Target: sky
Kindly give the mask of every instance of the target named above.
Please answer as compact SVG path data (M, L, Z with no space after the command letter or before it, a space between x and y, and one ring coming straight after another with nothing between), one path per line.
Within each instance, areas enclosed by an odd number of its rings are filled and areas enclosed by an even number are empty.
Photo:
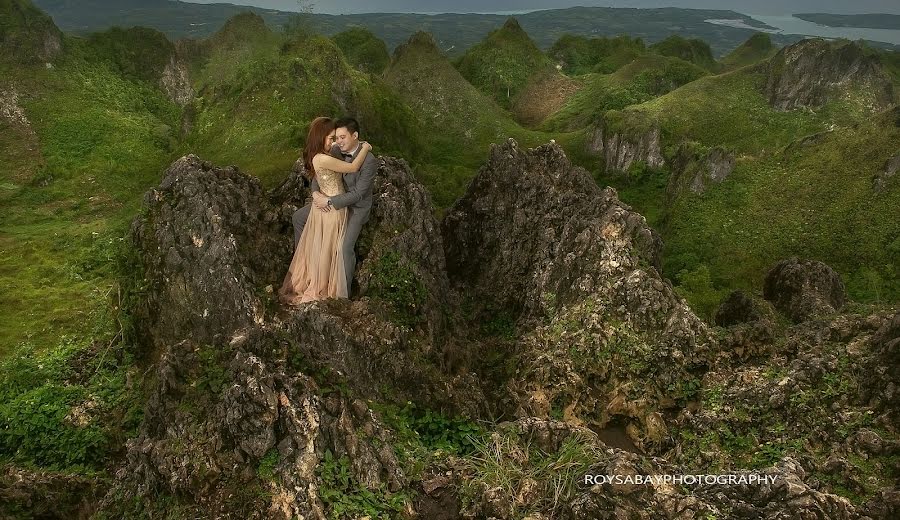
M445 12L506 12L583 6L642 7L676 7L706 9L728 9L747 14L770 15L782 15L805 12L823 12L844 14L861 13L885 13L900 14L900 0L857 0L850 2L843 0L549 0L455 0L451 3L444 0L312 0L313 12L327 14L344 14L374 12L438 13ZM183 0L198 3L231 3L283 10L298 10L299 1L295 0L233 0L229 2L221 0Z

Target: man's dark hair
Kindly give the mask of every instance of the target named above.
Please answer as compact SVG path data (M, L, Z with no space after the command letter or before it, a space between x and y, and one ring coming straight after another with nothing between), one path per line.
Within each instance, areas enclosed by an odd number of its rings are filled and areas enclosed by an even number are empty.
M346 127L350 134L359 132L359 124L357 120L351 117L345 117L335 120L335 128L339 128Z

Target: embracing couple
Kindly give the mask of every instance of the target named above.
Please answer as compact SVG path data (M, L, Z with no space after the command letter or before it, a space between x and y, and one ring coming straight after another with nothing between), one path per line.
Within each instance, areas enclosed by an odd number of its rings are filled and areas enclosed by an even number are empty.
M318 117L311 124L303 153L303 159L307 177L311 180L312 202L295 212L293 216L295 251L283 283L278 292L280 301L292 305L329 298L348 298L356 262L354 247L362 227L368 219L372 204L372 185L378 167L369 143L359 140L359 125L355 119Z

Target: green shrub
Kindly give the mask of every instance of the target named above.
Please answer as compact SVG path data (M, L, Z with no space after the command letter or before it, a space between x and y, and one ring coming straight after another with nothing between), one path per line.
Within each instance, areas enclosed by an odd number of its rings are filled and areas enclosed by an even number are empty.
M372 297L385 302L392 308L394 320L398 323L407 326L413 326L421 320L426 297L426 289L416 275L396 251L388 251L379 258L374 267L370 283L369 293Z

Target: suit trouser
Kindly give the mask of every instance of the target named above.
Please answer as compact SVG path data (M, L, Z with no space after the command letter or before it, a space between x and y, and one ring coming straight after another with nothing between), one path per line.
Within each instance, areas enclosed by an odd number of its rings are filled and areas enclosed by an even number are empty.
M362 210L358 210L348 207L347 209L349 214L342 246L342 251L344 259L345 273L347 277L347 288L350 292L356 264L355 244L361 232L363 225L368 221L369 211ZM302 232L311 210L312 205L307 205L294 212L292 219L294 227L294 249L298 245Z

